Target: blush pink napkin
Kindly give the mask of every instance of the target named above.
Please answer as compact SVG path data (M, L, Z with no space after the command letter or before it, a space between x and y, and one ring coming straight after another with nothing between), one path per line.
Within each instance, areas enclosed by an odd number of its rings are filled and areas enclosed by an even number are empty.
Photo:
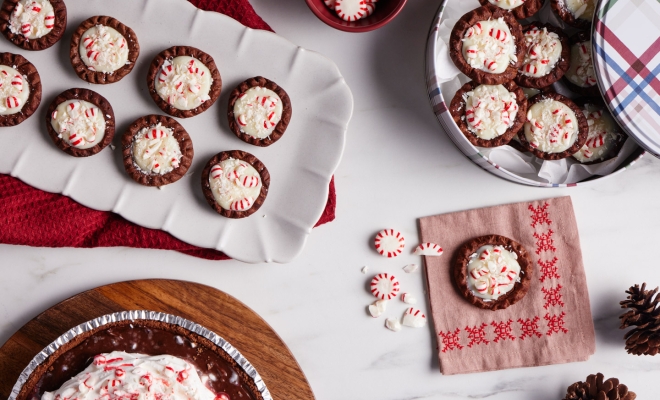
M440 257L425 257L427 278L434 326L437 336L440 365L442 374L456 374L581 361L585 361L595 350L595 337L576 221L570 196L552 199L492 207L422 218L420 224L422 242L432 242L442 245L446 254ZM493 311L480 309L467 302L454 288L450 271L453 255L462 244L472 238L495 233L508 237L522 244L531 256L533 265L532 283L526 296L520 301L504 310Z

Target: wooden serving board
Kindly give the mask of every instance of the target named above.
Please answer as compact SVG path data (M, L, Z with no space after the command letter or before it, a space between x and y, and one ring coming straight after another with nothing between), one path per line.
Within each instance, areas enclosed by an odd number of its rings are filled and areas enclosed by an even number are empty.
M66 300L47 310L26 324L0 348L0 398L7 398L22 371L33 357L58 337L73 327L93 319L110 313L133 310L148 310L168 313L180 316L200 324L224 338L242 353L257 370L262 377L274 399L301 400L315 399L312 390L298 363L277 333L257 314L235 298L221 291L201 284L172 280L140 280L111 284L84 292Z

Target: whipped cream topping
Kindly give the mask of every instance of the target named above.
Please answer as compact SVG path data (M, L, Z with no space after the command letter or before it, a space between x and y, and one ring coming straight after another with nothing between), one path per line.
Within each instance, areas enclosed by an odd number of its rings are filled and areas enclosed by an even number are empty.
M496 20L481 21L468 28L463 39L462 51L464 59L472 67L487 72L497 74L503 73L507 68L509 64L517 62L515 43L508 26L502 17Z
M180 56L170 60L166 60L158 73L156 77L155 86L157 92L162 99L174 107L180 110L191 110L198 107L206 101L210 100L209 94L213 81L210 70L200 61L192 57L186 56Z
M21 75L16 69L5 65L0 65L0 115L11 115L20 112L28 99L30 91L29 84L26 78Z
M510 10L514 8L518 7L524 4L525 0L489 0L490 4L496 5L497 6L503 9Z
M223 393L216 395L203 384L195 368L185 360L169 355L150 356L139 354L131 354L123 352L112 352L112 353L97 355L92 363L83 371L66 382L56 391L44 393L41 400L94 400L98 399L115 400L137 399L142 400L211 400L229 398Z
M9 28L12 33L22 35L28 39L37 39L49 34L54 27L55 21L55 16L53 7L49 0L20 0L16 5L11 15L9 22Z
M51 125L60 138L64 140L68 145L81 149L87 149L95 146L101 142L104 136L105 130L105 120L102 111L95 105L89 102L82 100L68 100L58 105L51 115Z
M260 87L252 87L240 95L236 101L234 107L234 115L241 131L253 137L261 139L269 136L273 131L278 123L281 119L283 108L282 102L279 96L274 92L266 88Z
M133 157L134 163L143 171L163 175L170 172L179 166L182 156L180 146L171 128L163 126L159 124L141 129L135 136L132 147Z
M577 118L574 112L568 106L561 102L551 99L545 99L536 103L529 108L527 115L527 120L524 126L524 134L529 144L533 147L545 153L560 153L570 148L577 139L579 131Z
M595 0L564 0L565 6L575 18L578 18L591 21L593 17L595 10Z
M467 279L468 287L475 296L487 300L495 300L512 290L516 282L520 282L520 275L521 269L517 259L517 253L506 250L503 246L486 245L481 247L471 256L467 266Z
M585 104L583 112L589 126L589 131L587 140L584 145L573 157L582 162L590 162L597 161L609 155L612 150L622 138L622 134L618 126L610 114L601 107L589 104Z
M489 140L498 137L503 134L514 124L518 110L518 107L515 94L511 93L503 85L480 85L472 91L465 94L464 99L466 104L465 117L467 124L469 130L479 138Z
M524 33L524 38L528 49L524 56L524 60L520 72L524 75L534 77L541 77L547 75L555 66L561 57L562 45L559 37L556 33L547 31L547 28L540 29L534 27Z
M209 174L209 184L215 200L224 210L244 211L250 209L260 194L262 185L261 177L257 170L250 164L239 159L229 158L213 166Z
M591 45L590 40L572 45L571 52L571 60L569 69L565 74L568 80L580 87L590 87L596 85L597 82L594 67L592 62Z
M79 53L81 58L84 63L90 70L105 73L111 73L119 69L128 64L129 49L126 39L123 35L113 28L98 24L84 32L81 38L79 49Z

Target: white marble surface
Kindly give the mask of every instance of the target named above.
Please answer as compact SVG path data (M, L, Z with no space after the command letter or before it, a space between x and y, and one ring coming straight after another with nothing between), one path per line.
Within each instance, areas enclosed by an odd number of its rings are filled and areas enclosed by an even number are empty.
M425 38L439 0L410 0L400 16L388 26L367 34L352 34L335 31L316 19L302 0L252 0L257 11L281 35L302 46L322 53L335 60L353 90L356 105L343 161L336 174L338 197L337 221L314 230L302 255L289 265L245 265L234 261L208 262L173 252L119 248L83 250L0 246L0 344L41 311L78 292L111 282L145 278L166 278L190 280L208 284L232 294L254 309L274 327L294 352L319 399L438 399L547 400L561 399L568 385L596 372L618 377L638 394L638 400L657 399L656 378L660 369L660 358L627 356L618 324L619 303L629 285L646 281L653 286L660 285L660 269L654 263L660 224L660 162L648 157L627 172L589 187L557 190L522 187L489 175L463 157L442 132L429 107L425 94L423 59ZM596 322L597 352L588 362L456 376L441 376L435 356L436 343L432 329L405 329L395 334L382 327L384 320L367 317L366 307L373 299L364 287L370 278L359 271L366 264L372 272L398 272L406 263L420 263L420 258L406 254L394 260L383 259L371 249L372 236L381 228L394 227L405 233L410 244L417 242L416 218L451 211L568 194L572 196L579 226L593 313ZM424 312L429 309L423 294L422 274L398 274L405 290L416 295ZM394 301L387 312L393 316L403 312L406 305Z

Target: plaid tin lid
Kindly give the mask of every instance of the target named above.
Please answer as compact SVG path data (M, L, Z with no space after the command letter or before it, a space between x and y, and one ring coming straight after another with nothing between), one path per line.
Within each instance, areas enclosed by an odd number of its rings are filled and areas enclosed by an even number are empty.
M599 86L610 111L625 131L654 156L660 158L660 81L657 77L660 73L660 2L656 0L636 0L632 1L614 0L599 0L597 7L592 36L593 59Z

